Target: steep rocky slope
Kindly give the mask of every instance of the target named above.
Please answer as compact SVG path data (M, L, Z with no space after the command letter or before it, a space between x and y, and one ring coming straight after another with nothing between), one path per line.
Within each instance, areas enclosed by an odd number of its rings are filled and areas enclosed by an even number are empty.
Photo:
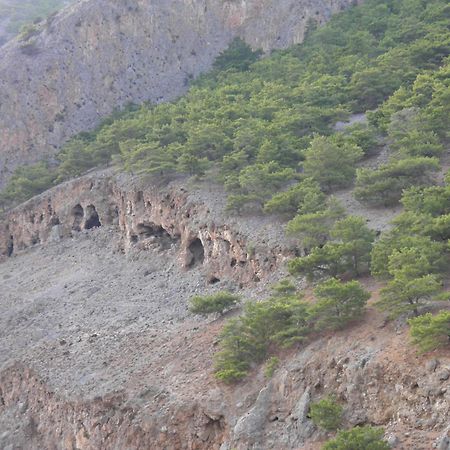
M270 49L283 47L302 41L309 19L323 23L334 13L356 2L352 0L250 0L138 0L85 0L65 10L41 25L39 31L25 40L12 41L0 49L0 188L15 166L32 162L53 154L67 138L79 132L91 129L106 115L130 102L139 103L144 101L161 102L175 98L185 91L189 80L208 69L219 52L225 49L232 38L239 35L256 48Z
M18 34L23 26L41 20L54 12L71 3L71 0L10 0L0 0L0 46L1 46Z
M282 364L271 380L265 379L261 368L256 368L248 379L232 388L217 382L212 375L212 361L223 320L199 319L189 314L185 305L190 295L228 288L250 299L267 295L269 285L283 276L283 262L290 251L278 223L272 219L242 218L237 222L223 212L224 196L216 186L204 187L191 194L189 185L180 179L164 189L139 180L105 171L58 186L10 212L1 225L3 260L0 265L0 448L133 449L317 449L326 436L315 428L307 416L309 403L326 393L336 393L345 406L345 425L368 423L384 425L390 440L399 449L448 450L450 355L446 350L419 357L408 343L407 329L399 323L386 324L382 315L370 309L362 323L338 334L318 336L314 343L282 354ZM379 286L367 279L365 283L377 298Z

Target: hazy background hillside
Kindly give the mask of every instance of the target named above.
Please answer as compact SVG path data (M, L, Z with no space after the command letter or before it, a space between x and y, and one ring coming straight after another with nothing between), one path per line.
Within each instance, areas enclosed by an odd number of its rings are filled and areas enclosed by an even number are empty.
M38 20L42 19L76 0L0 0L0 45L2 45L17 34L18 34L23 25Z

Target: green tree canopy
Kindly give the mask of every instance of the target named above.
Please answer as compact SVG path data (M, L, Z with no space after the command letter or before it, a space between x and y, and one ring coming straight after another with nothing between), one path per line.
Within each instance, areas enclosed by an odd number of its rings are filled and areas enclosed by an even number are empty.
M434 315L430 313L411 319L408 322L410 326L410 333L414 344L418 346L422 353L439 348L450 346L450 311L443 311L438 314Z
M329 440L322 448L322 450L389 450L390 448L387 442L383 440L384 432L383 428L376 428L369 426L365 426L363 427L356 427L350 430L343 430L339 431L335 439Z
M329 191L333 189L347 186L352 183L356 171L355 164L363 155L362 149L356 145L345 140L341 141L331 138L318 136L313 139L310 146L305 153L305 160L303 164L305 176L310 177L317 181L325 191Z
M342 328L346 326L351 322L361 317L364 311L367 302L370 297L370 293L366 291L360 283L356 281L352 281L344 283L336 279L330 279L317 286L314 291L314 293L318 300L312 309L312 313L316 322L317 329L329 329L334 330Z

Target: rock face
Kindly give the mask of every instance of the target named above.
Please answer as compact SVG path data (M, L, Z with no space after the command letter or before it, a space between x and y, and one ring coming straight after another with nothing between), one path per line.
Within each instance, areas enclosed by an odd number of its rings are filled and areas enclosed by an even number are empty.
M258 245L249 237L217 219L206 204L192 200L181 183L173 183L165 188L146 184L137 180L130 181L124 174L118 179L107 172L97 173L68 182L34 198L10 212L0 224L0 258L10 256L31 246L70 236L74 233L106 225L117 225L121 234L120 248L125 252L132 248L146 249L157 246L164 250L176 244L179 249L178 258L180 265L187 270L199 266L207 268L208 278L211 284L217 283L224 277L233 279L242 283L257 282L271 274L289 255L287 248L276 245L269 247L262 242Z
M385 324L383 316L370 308L364 321L346 330L316 337L311 343L285 351L271 381L264 377L264 366L255 367L247 379L231 388L214 380L212 363L217 347L217 337L225 321L195 318L185 308L190 296L231 288L246 298L258 299L268 295L268 287L284 273L276 271L286 257L288 246L279 225L272 220L241 218L237 224L218 213L223 205L217 186L209 186L205 193L190 193L184 180L173 181L165 188L104 170L58 186L9 212L0 225L0 339L0 448L111 449L230 450L317 450L325 438L308 417L309 405L325 395L334 394L344 407L344 427L366 424L383 425L390 440L401 450L448 448L450 354L446 348L430 356L418 354L408 342L408 329ZM365 286L377 295L378 285Z
M353 4L355 0L84 0L66 9L42 24L38 33L23 41L12 41L0 49L0 188L14 168L54 154L67 139L77 133L91 129L105 116L131 102L140 103L144 101L159 102L170 100L184 93L190 80L209 68L217 55L226 48L232 38L239 35L246 39L252 46L268 50L287 46L303 39L307 23L311 19L323 24L334 13Z

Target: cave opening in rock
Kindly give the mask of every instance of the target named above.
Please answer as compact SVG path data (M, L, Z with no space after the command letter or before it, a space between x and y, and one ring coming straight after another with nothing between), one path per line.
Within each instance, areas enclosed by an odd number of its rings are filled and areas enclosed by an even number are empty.
M135 230L139 239L137 240L146 242L147 240L153 244L157 244L162 250L166 250L171 248L179 239L179 236L173 236L163 227L152 222L144 222L139 224L138 224Z
M79 204L77 204L72 210L72 214L73 221L72 230L77 231L81 231L81 226L84 216L84 211L83 207Z
M208 281L209 284L213 285L219 283L221 280L218 278L214 276L212 276Z
M203 264L204 260L204 248L202 243L200 239L198 238L197 238L191 242L188 248L192 256L192 258L188 266L190 268Z
M156 237L156 238L165 237L169 236L166 230L161 226L151 223L143 222L145 223L139 224L138 224L137 228L137 232L139 236L145 239L145 238Z
M101 227L101 223L98 214L94 205L88 205L86 209L86 218L85 222L84 229L89 230L89 229Z

